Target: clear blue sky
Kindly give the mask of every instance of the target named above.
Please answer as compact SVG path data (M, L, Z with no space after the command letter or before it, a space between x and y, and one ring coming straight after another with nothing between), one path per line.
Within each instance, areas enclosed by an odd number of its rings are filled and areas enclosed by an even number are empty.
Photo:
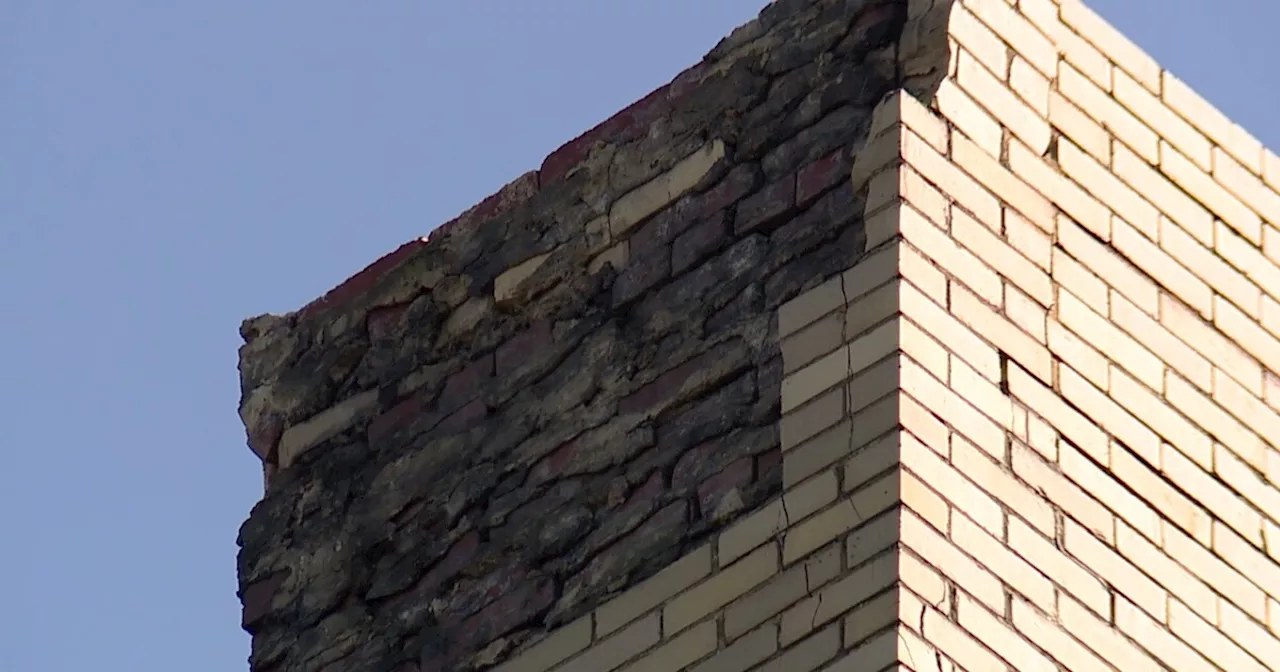
M6 0L0 4L0 351L5 360L0 383L0 672L220 672L247 669L248 637L240 630L234 559L237 528L261 493L259 464L246 447L237 412L237 327L242 317L297 308L382 254L441 223L540 161L546 153L672 77L758 10L760 0L516 0L337 2L188 2L125 0ZM1280 45L1273 35L1280 13L1276 0L1093 0L1096 9L1271 147L1280 147Z

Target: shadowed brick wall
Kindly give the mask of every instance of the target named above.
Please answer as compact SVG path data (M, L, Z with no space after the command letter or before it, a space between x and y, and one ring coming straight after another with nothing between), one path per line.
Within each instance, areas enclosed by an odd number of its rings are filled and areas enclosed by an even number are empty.
M479 669L513 660L518 668L562 656L583 636L622 643L579 657L573 669L605 670L663 639L684 637L656 669L676 669L735 638L704 617L777 570L778 497L785 479L779 431L784 370L777 315L779 306L850 266L865 250L863 194L849 180L855 152L868 138L874 106L903 86L926 100L946 71L946 10L875 0L779 0L672 82L547 156L542 165L423 240L410 242L295 314L256 317L243 325L241 414L253 449L264 461L266 493L240 531L239 577L253 671L432 671ZM842 572L839 548L830 545L787 583ZM712 574L716 578L687 594L661 626L647 608ZM887 432L894 422L890 412L860 431ZM727 626L732 633L759 625L747 614Z
M1280 409L1280 161L1075 0L776 2L668 86L552 154L541 166L424 242L411 243L299 313L245 323L243 418L268 474L266 494L241 532L240 577L255 670L499 670L506 672L905 670L1280 670L1280 490L1276 490Z

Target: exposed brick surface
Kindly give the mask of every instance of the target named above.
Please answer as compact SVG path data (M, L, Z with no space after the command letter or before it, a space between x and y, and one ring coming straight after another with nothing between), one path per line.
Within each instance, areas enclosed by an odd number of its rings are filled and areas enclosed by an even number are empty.
M1267 670L1280 655L1280 391L1279 160L1077 0L777 0L675 80L549 155L544 163L432 236L396 251L300 312L244 323L242 413L253 450L267 461L268 492L241 531L240 588L255 670L501 670L508 672L683 670Z

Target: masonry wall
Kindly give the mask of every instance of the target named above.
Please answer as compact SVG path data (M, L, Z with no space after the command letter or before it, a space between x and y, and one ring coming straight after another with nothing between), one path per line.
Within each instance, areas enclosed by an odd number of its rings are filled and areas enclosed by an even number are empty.
M498 670L512 672L824 670L1280 670L1280 491L1276 487L1280 354L1280 161L1074 0L779 1L771 5L674 82L550 155L545 163L425 241L411 243L300 312L245 323L243 417L267 473L266 494L241 532L240 577L254 670Z
M777 573L782 599L846 572L843 545L825 542L803 553L774 539L787 519L778 493L800 477L783 468L783 362L778 307L839 273L865 254L865 190L848 180L857 150L867 143L875 105L899 87L927 100L946 71L946 7L862 0L779 0L669 84L549 155L543 164L425 239L408 243L297 313L248 319L241 329L242 414L251 448L264 460L265 495L239 533L240 590L254 671L541 669L563 660L567 669L606 670L636 658L635 669L674 669L712 654L757 656L760 647L784 648L808 631L797 614L790 625L728 605L732 598ZM869 407L861 433L890 433L892 399ZM876 506L889 506L895 477L889 474L874 487ZM793 655L830 643L828 628ZM792 634L768 639L769 627Z
M900 120L862 156L870 165L854 171L855 186L885 157L883 171L869 178L872 194L889 194L884 216L868 216L868 246L895 250L900 259L897 383L901 392L901 590L917 600L902 612L902 662L912 669L1023 670L1280 670L1280 471L1280 387L1280 312L1279 184L1275 157L1076 1L963 0L951 11L951 72L937 93L933 114L907 99Z

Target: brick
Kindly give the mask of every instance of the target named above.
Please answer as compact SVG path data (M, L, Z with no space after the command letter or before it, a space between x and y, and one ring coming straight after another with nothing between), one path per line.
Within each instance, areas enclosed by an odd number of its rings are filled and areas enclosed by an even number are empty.
M1259 588L1197 542L1169 524L1164 523L1164 549L1167 554L1222 595L1254 618L1265 619L1267 612L1266 595Z
M885 630L864 642L851 652L828 667L823 668L823 672L847 672L860 669L873 669L882 670L886 666L897 667L896 663L904 654L909 643L905 640L897 637L892 630Z
M1020 178L1005 168L992 156L984 152L973 142L957 134L952 140L952 160L977 181L1020 213L1033 221L1043 230L1053 231L1055 210L1047 199ZM998 218L981 222L998 233L1001 220Z
M808 591L807 578L808 564L797 566L775 577L754 591L735 601L724 609L724 633L726 641L732 641L779 613L805 596Z
M1161 323L1171 332L1256 395L1262 395L1262 367L1237 345L1223 337L1218 331L1201 320L1185 306L1169 295L1161 295Z
M839 480L834 470L827 470L783 493L783 502L789 523L793 525L825 507L835 500L840 490Z
M1111 667L1064 632L1061 627L1044 616L1022 600L1014 599L1011 605L1011 620L1015 628L1031 641L1074 672L1110 671Z
M783 553L783 563L789 565L808 555L843 534L857 527L876 515L889 508L898 501L900 489L898 475L891 473L857 491L850 496L841 498L833 505L803 522L790 528L784 538Z
M1054 588L1051 582L1024 558L1014 553L1000 538L993 536L975 525L965 515L955 515L952 521L951 538L970 555L980 561L1022 596L1042 610L1052 612L1055 606Z
M909 166L904 165L899 168L899 187L904 201L910 204L927 217L930 221L939 226L945 228L949 209L948 199L930 184L918 173Z
M1042 229L1037 229L1024 217L1008 208L1004 208L1004 235L1009 244L1041 269L1046 271L1050 269L1051 264L1053 241Z
M1004 663L937 610L930 608L925 611L923 630L929 633L929 642L949 658L955 661L966 670L1003 670L1007 668Z
M1120 524L1117 528L1117 550L1134 565L1141 568L1149 576L1179 600L1188 605L1203 617L1216 622L1218 611L1218 596L1204 582L1174 561L1151 542L1126 525Z
M1009 50L1001 39L962 5L957 3L951 10L950 21L948 25L948 35L1002 81L1007 80L1009 67Z
M1154 390L1162 390L1164 366L1160 359L1109 321L1091 310L1069 292L1059 291L1058 318L1064 325L1089 342L1141 382Z
M1047 337L1047 344L1051 351L1066 364L1078 372L1087 380L1101 389L1109 389L1109 363L1097 350L1068 330L1055 320L1048 322Z
M287 468L303 454L312 448L337 435L351 426L374 409L378 402L378 391L371 390L348 398L304 421L284 429L277 446L277 464L280 469Z
M1067 521L1064 530L1064 547L1069 554L1079 559L1087 566L1159 622L1167 622L1168 593L1149 579L1136 568L1074 521Z
M617 668L627 660L657 644L661 638L661 622L659 614L654 613L599 642L557 669L557 672L608 672Z
M1244 314L1235 305L1229 304L1217 295L1214 299L1214 324L1243 350L1258 360L1271 371L1280 371L1280 342L1259 327L1257 323ZM1257 388L1250 375L1250 391L1258 395Z
M1070 255L1061 247L1053 250L1052 276L1058 286L1059 294L1068 292L1095 312L1104 315L1109 312L1109 294L1107 285L1089 269Z
M1149 315L1157 315L1159 307L1159 287L1110 247L1100 243L1068 218L1060 217L1058 225L1058 241L1068 253L1085 264L1093 273Z
M795 333L845 304L845 300L841 284L841 278L833 278L781 305L778 310L778 330L780 338ZM873 258L864 259L860 266L872 262ZM879 262L879 256L874 259ZM886 275L885 279L891 276Z
M609 211L610 229L614 237L622 236L632 228L677 199L698 184L714 165L725 156L725 147L722 141L715 139L681 160L668 171L637 187L615 201Z
M902 312L925 331L961 357L984 377L994 382L1001 381L1000 359L998 351L973 333L947 311L943 310L909 282L903 282L900 287L900 304Z
M1110 170L1089 157L1084 151L1069 141L1060 141L1058 159L1063 172L1108 206L1117 214L1139 230L1150 233L1157 230L1159 219L1159 211L1141 195L1127 186L1113 175Z
M912 512L903 510L901 521L901 543L955 582L961 588L977 598L993 610L1003 610L1003 593L999 579L980 564L963 553L954 545Z
M1047 672L1057 672L1057 667L1051 659L1043 655L1004 623L966 596L961 595L957 602L957 620L960 626L972 634L1007 661L1017 670L1022 671L1043 670Z
M886 626L895 622L898 616L913 596L902 599L910 594L893 587L854 609L844 617L842 624L844 642L846 648L850 647L866 640L874 633L882 631Z
M1208 545L1211 541L1211 519L1200 505L1169 484L1162 476L1153 469L1154 465L1142 462L1133 453L1113 441L1110 446L1110 458L1109 467L1114 476L1173 523L1201 543Z
M1029 336L982 302L964 286L953 282L951 292L951 309L958 319L1043 381L1051 382L1053 362L1048 349Z
M907 133L904 137L904 157L905 161L942 191L983 221L998 221L1000 214L1000 203L979 184L913 134Z
M1064 63L1060 68L1058 79L1058 89L1062 95L1103 125L1122 143L1148 163L1155 164L1159 161L1158 137L1155 133L1109 95L1072 66ZM1121 146L1113 147L1113 152L1118 152Z
M845 319L842 337L847 341L853 341L861 337L873 325L882 325L886 319L898 311L899 280L895 278L858 298L851 301L849 307L845 312Z
M1161 471L1170 482L1200 502L1205 509L1234 529L1248 536L1253 543L1261 544L1262 520L1260 514L1208 473L1177 452L1166 447L1162 452Z
M1113 628L1110 623L1099 618L1071 598L1064 596L1059 600L1058 617L1061 626L1117 669L1127 672L1161 672L1164 668L1143 651L1128 641Z
M648 670L674 670L683 669L717 649L717 627L714 619L699 624L683 632L624 668L624 672L642 672Z
M999 425L981 413L959 395L930 376L919 365L904 357L901 372L902 390L916 399L929 400L929 409L961 433L980 445L998 445L1003 442L1004 432Z
M744 672L774 654L778 647L778 625L771 622L763 625L745 636L741 637L709 659L692 668L690 672Z
M1115 146L1112 169L1120 178L1145 196L1169 218L1203 245L1213 246L1213 217L1209 211L1162 175L1148 165L1146 161L1122 146ZM1148 238L1157 239L1151 232L1143 231Z
M837 350L844 343L843 336L845 318L842 311L830 313L825 317L783 340L780 345L784 366L784 373L791 373L821 357Z
M753 672L807 672L817 669L837 655L840 649L840 630L838 624L834 624L810 636L798 644L792 646L768 663L753 670Z
M586 648L592 642L592 618L588 615L560 628L533 646L521 652L513 659L494 668L494 672L543 672Z
M838 388L829 392L791 413L784 415L780 423L780 431L782 447L784 451L801 444L818 433L835 424L844 416L845 399L843 390Z
M1221 521L1214 521L1213 540L1213 550L1245 576L1271 596L1280 595L1280 564L1274 561L1260 549L1262 542L1261 535L1255 532L1248 541L1237 534ZM1257 530L1263 526L1260 518L1257 523Z
M910 432L918 438L927 446L944 457L949 454L950 431L942 421L918 402L906 394L899 394L901 412L899 420L903 428Z
M1265 469L1266 454L1261 440L1242 426L1211 400L1203 395L1177 376L1171 376L1167 379L1165 397L1174 407L1194 423L1223 443L1234 452L1256 468ZM1204 462L1202 453L1198 462Z
M1028 449L1015 442L1012 453L1012 465L1014 474L1033 488L1042 493L1068 516L1076 520L1110 544L1114 539L1114 516L1085 491L1048 465Z
M1110 474L1105 461L1097 464L1085 457L1084 453L1064 442L1059 443L1059 465L1065 475L1118 516L1117 526L1123 521L1156 543L1160 541L1160 519L1157 513L1141 499L1129 491ZM1108 455L1104 448L1103 459Z
M973 483L979 484L985 491L1005 505L1012 514L1020 517L1046 537L1055 533L1054 513L1052 505L1041 496L1014 478L1010 472L980 453L971 443L958 438L952 447L952 464ZM970 507L966 505L963 510L976 520L980 517L975 515Z
M1267 478L1264 472L1254 469L1229 450L1219 444L1214 444L1214 461L1212 466L1216 475L1230 487L1272 519L1280 519L1280 491ZM1202 543L1209 544L1207 532L1203 537L1197 537ZM1269 449L1269 457L1274 457L1274 449Z
M1008 396L995 384L983 378L956 356L952 355L950 363L950 376L949 383L952 390L989 418L995 421L1005 429L1012 430L1013 426L1012 415L1012 404Z
M1114 76L1113 96L1123 105L1159 134L1162 138L1180 151L1202 169L1207 171L1212 168L1211 144L1204 136L1167 107L1159 97L1148 90L1123 71L1115 71Z
M1262 241L1261 220L1257 214L1237 199L1200 168L1163 140L1160 152L1160 168L1172 181L1198 200L1244 237L1259 246Z
M724 568L707 580L685 591L667 603L662 612L663 631L668 637L686 628L772 577L779 570L777 548L772 544L766 544L730 565Z
M1129 601L1118 596L1115 608L1115 624L1118 629L1133 639L1160 660L1179 672L1215 672L1219 670L1183 642L1172 635L1164 625L1156 622Z
M1112 66L1110 60L1087 41L1065 26L1060 20L1058 0L1021 0L1018 7L1024 15L1055 44L1065 59L1105 90L1110 91L1112 86Z
M898 250L893 246L869 254L840 276L829 281L835 283L832 296L838 297L834 306L858 299L872 289L880 286L899 275L900 264ZM781 336L782 316L780 307L779 323ZM826 305L825 296L822 305ZM822 316L818 313L814 318Z
M878 556L850 572L844 577L823 588L819 593L818 605L813 613L813 622L818 626L835 619L847 612L858 604L893 585L898 580L897 565L898 554L890 552Z
M1273 224L1280 223L1280 194L1247 169L1221 148L1215 147L1212 151L1212 174L1219 184L1232 193L1260 215ZM1267 151L1268 156L1274 161L1276 156ZM1207 171L1211 167L1202 165Z
M928 604L936 606L950 600L950 588L946 580L936 571L909 550L900 550L899 555L899 576L902 584L911 590L902 594L905 598L909 592L912 597L917 596ZM918 627L919 612L906 622Z
M1145 237L1119 218L1112 218L1112 245L1131 262L1175 295L1206 317L1212 316L1212 290L1198 277L1175 260L1150 239Z
M1048 108L1047 117L1052 125L1057 128L1070 140L1103 165L1110 165L1111 155L1111 134L1090 116L1055 90L1048 92Z
M1000 157L1003 141L1003 129L998 122L952 79L944 79L939 85L934 97L934 103L942 116L948 120L978 147L984 152L993 157Z
M1238 236L1220 221L1215 223L1216 235L1215 250L1233 266L1246 275L1248 279L1273 296L1280 293L1280 268L1264 256L1257 246Z
M1204 134L1256 175L1262 172L1262 145L1243 129L1231 121L1192 89L1167 70L1163 75L1162 100L1187 121L1201 130Z
M906 318L899 320L899 348L941 381L947 377L949 356L942 346L911 321ZM869 402L872 394L876 394L876 398L888 392L890 387L895 389L899 386L898 363L892 355L889 360L875 366L888 368L885 373L876 377L875 382L876 391L864 393L862 398ZM856 388L852 384L849 391L854 392Z
M1105 617L1110 615L1111 597L1107 587L1075 559L1068 556L1053 542L1036 532L1016 518L1009 518L1008 543L1012 549L1026 559L1037 569L1094 612Z
M1010 395L1046 420L1056 429L1078 446L1087 447L1101 446L1105 451L1106 436L1092 420L1066 405L1054 391L1034 379L1019 367L1009 365L1006 379Z
M1125 444L1148 463L1158 464L1161 440L1159 436L1114 401L1112 397L1096 388L1072 369L1064 366L1059 368L1058 388L1064 398L1088 417L1094 424ZM1107 464L1107 446L1105 440L1101 444L1087 445L1076 444L1101 464Z
M1048 148L1051 136L1051 130L1047 121L1019 98L1004 84L981 65L971 54L963 50L958 54L957 81L976 101L990 112L999 122L1037 154L1043 154Z
M894 508L884 515L876 517L866 524L851 532L845 540L844 546L846 566L855 567L888 549L899 541L900 535L901 508Z
M925 484L911 472L903 471L900 476L901 488L900 498L902 506L910 510L944 533L949 530L950 508L947 502L935 491Z
M1256 439L1246 435L1250 429L1271 446L1280 445L1280 415L1273 411L1260 400L1231 379L1215 369L1213 400L1246 426L1219 422L1220 429L1215 428L1215 433L1222 440L1230 445L1252 445L1256 455L1260 455L1263 449L1256 446ZM1260 456L1257 461L1263 461Z
M1020 142L1011 141L1009 145L1009 165L1012 172L1020 177L1048 198L1076 221L1106 241L1110 238L1110 214L1108 209L1097 200L1051 167Z
M1014 55L1010 63L1010 73L1009 77L1010 89L1030 107L1040 118L1045 119L1049 114L1049 97L1052 85L1048 78L1029 64L1029 62L1019 55Z
M1146 312L1112 290L1111 301L1111 318L1113 322L1163 361L1202 389L1209 390L1212 382L1211 375L1212 368L1208 361L1172 334ZM1159 314L1157 296L1157 309L1154 314Z
M965 0L965 5L977 17L1012 47L1014 52L1020 55L1044 75L1051 78L1057 74L1058 54L1053 44L1030 22L1024 16L1002 0Z
M1140 83L1154 93L1161 92L1161 69L1157 62L1079 0L1062 0L1061 5L1061 20L1090 42L1118 66L1132 75Z
M519 263L500 274L494 280L494 299L500 303L510 302L521 298L520 287L550 257L549 253L537 255Z
M872 135L866 145L855 156L851 174L852 184L855 193L887 172L891 177L901 163L903 155L902 147L904 128L896 123L877 135ZM872 212L875 208L868 203L867 212Z
M847 371L850 355L854 346L851 344L828 354L801 369L790 374L783 379L781 387L781 409L783 413L788 413L836 385L849 376L851 372ZM879 344L875 341L867 341L862 346ZM858 340L864 341L870 336ZM881 336L881 340L887 337Z
M1242 650L1225 638L1215 625L1206 622L1176 600L1171 603L1169 627L1173 633L1191 644L1209 659L1223 669L1244 672L1266 672L1268 668L1264 667Z
M649 579L599 607L595 615L597 636L604 636L615 631L711 574L711 545L704 545L674 562Z
M1221 620L1217 623L1221 631L1260 661L1280 661L1280 640L1270 631L1228 603L1223 603L1221 613Z
M849 382L846 388L849 412L857 414L899 388L898 359L896 353L891 353L886 357L862 371ZM913 334L918 333L918 329L911 327L909 321L899 319L900 346L905 350L910 345L916 350L920 349L918 344L909 344ZM945 364L945 353L939 354Z
M1047 334L1048 312L1044 306L1028 296L1020 289L1006 281L1004 289L1004 304L1005 314L1011 322L1028 334L1040 344L1047 345Z
M780 498L773 501L758 511L740 520L722 532L718 540L718 556L720 564L727 565L735 561L781 533L789 524Z

